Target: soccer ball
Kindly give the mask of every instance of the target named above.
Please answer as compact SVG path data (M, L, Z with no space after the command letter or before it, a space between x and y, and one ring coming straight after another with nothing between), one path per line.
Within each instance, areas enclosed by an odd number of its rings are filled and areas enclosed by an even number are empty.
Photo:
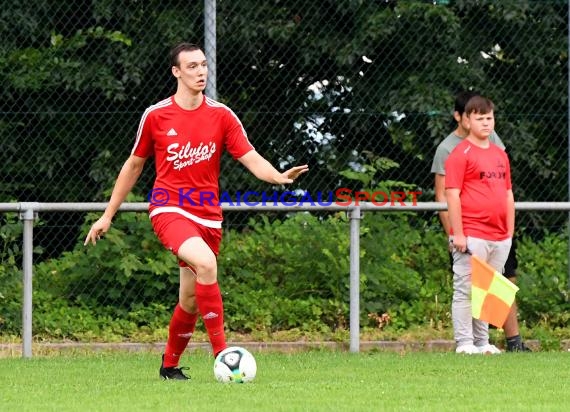
M228 383L243 383L252 381L256 375L257 368L255 359L249 351L241 347L232 346L234 347L228 347L218 354L214 362L214 376L219 382Z

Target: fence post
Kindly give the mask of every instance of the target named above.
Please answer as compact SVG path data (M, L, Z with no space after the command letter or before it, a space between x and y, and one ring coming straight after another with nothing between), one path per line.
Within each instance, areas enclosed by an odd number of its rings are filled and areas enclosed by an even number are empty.
M350 228L350 352L359 352L360 342L360 307L359 303L360 299L359 283L360 273L359 261L360 251L360 228L361 212L360 207L356 207L349 210Z
M217 36L216 16L217 12L216 7L216 0L204 0L204 21L205 53L208 63L208 72L206 92L209 97L217 101L217 64L216 60Z
M32 307L33 277L33 228L34 222L37 218L37 214L36 210L40 207L38 202L22 202L20 209L19 217L23 222L23 300L22 321L23 325L22 330L22 357L27 358L32 358Z
M567 162L570 167L570 128L568 130L568 135L566 138L569 151L568 152L568 157ZM568 200L570 200L570 169L568 169L568 176L565 177L568 179ZM570 265L568 265L568 282L566 285L566 289L570 291ZM570 211L568 214L568 225L565 230L570 233ZM570 1L568 4L568 10L567 23L570 24ZM567 64L566 70L568 73L568 79L570 80L570 60ZM568 94L566 98L568 99L568 103L570 104L570 81L568 83ZM568 248L568 262L570 262L570 237L569 235ZM568 26L568 31L566 34L567 39L570 41L570 31L570 26ZM570 43L569 41L568 46L568 52L570 52ZM568 119L568 126L570 127L570 116ZM568 106L568 111L570 111L570 106Z

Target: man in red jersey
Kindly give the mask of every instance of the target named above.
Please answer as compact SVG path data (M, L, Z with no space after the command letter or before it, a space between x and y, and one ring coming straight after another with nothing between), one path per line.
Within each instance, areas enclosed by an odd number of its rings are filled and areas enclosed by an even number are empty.
M170 322L168 338L159 375L164 379L189 380L177 365L193 333L198 315L202 317L215 355L226 348L222 299L217 280L217 257L222 234L222 211L219 205L219 181L221 155L225 149L259 179L275 185L292 183L298 176L308 171L307 165L294 167L282 173L278 171L253 148L238 117L226 106L203 95L208 72L206 56L199 46L181 42L170 51L171 74L177 79L177 89L174 95L149 107L142 116L131 155L124 164L118 176L108 206L100 219L93 224L84 242L94 244L110 227L113 217L139 177L148 158L154 155L156 175L149 211L153 229L164 246L179 258L180 266L179 300Z
M502 352L489 342L488 323L472 318L471 305L471 263L468 251L481 258L496 270L501 272L510 251L514 229L515 213L509 160L504 150L490 141L489 137L494 129L494 105L490 100L481 96L475 96L470 99L465 108L469 132L466 138L453 149L445 163L445 185L453 247L454 291L452 305L452 316L457 353L476 354L498 354Z

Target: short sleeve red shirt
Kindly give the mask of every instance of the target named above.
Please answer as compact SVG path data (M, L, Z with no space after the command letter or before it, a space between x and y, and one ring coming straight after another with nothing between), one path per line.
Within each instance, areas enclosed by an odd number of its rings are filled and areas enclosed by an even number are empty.
M132 154L141 157L155 156L156 177L149 207L151 215L162 212L171 211L190 215L206 226L217 227L222 220L222 212L219 203L219 182L221 155L225 148L236 160L254 149L240 121L233 111L226 106L205 96L201 105L196 110L186 110L177 105L172 95L171 97L149 107L144 113L140 122Z
M507 225L508 191L512 189L510 166L507 154L492 142L488 148L479 147L464 139L452 152L445 163L445 170L446 176L445 183L446 189L452 188L460 189L460 198L462 213L463 230L465 235L493 241L503 240L509 237Z

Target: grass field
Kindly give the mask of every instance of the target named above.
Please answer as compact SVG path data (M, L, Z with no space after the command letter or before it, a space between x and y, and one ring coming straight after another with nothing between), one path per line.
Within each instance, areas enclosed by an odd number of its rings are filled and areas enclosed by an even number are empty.
M255 353L258 365L258 374L254 382L246 384L220 384L214 380L212 371L213 359L204 352L194 352L180 364L190 366L191 381L161 381L158 376L160 356L154 353L106 353L90 355L0 359L0 410L4 412L20 411L304 411L562 411L570 408L570 353L503 354L496 356L468 356L451 353L409 353L405 354L374 352L356 354L334 351L311 351L293 354L273 353Z

